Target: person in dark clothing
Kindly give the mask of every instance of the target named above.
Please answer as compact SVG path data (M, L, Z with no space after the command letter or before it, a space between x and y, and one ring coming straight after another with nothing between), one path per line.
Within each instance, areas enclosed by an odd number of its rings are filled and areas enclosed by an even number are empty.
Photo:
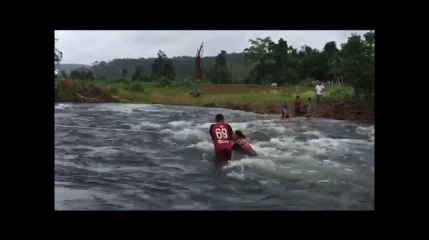
M298 116L302 114L302 102L299 97L300 96L296 96L296 99L294 105L295 103L295 116Z

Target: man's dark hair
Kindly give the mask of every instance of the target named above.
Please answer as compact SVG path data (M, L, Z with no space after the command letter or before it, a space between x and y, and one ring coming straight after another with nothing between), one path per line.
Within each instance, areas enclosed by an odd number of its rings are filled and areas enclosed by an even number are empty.
M235 133L239 138L246 138L246 137L240 130L236 130Z
M217 122L222 121L224 121L224 118L222 114L217 114L215 117L215 121Z
M300 98L298 97L300 96L296 96L296 99Z

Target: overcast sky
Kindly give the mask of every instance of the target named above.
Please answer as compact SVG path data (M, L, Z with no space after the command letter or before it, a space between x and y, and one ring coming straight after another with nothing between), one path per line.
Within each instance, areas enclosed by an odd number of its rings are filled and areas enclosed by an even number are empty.
M340 44L346 42L348 37L353 33L361 35L369 31L311 31L307 30L299 31L239 31L235 30L227 31L93 31L55 31L55 38L59 38L56 44L56 48L63 52L63 58L62 63L90 64L96 61L108 61L117 58L143 58L156 57L159 49L164 50L168 57L181 56L195 56L196 50L203 41L204 43L204 56L216 56L222 49L229 53L234 52L241 52L246 48L250 46L249 39L262 38L269 36L273 41L277 42L279 38L285 39L287 43L295 48L300 49L301 46L305 45L322 50L326 42L332 41L336 41L338 49Z

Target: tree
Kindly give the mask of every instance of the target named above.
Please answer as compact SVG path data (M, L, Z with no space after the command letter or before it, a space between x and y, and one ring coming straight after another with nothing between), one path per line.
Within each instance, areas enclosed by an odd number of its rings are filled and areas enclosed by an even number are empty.
M55 65L59 64L61 62L63 55L63 53L56 48L55 47L54 54L54 59ZM59 39L55 39L56 42Z
M365 40L364 42L366 47L365 52L366 55L369 56L374 56L374 52L375 36L372 30L369 32L364 34L364 38Z
M221 49L221 53L218 54L216 58L215 65L215 71L214 78L212 81L216 82L220 85L222 83L229 83L229 82L231 79L231 75L230 71L227 66L226 53L226 51L222 50Z
M93 72L92 71L88 71L86 74L86 79L91 80L91 81L94 80Z
M81 73L77 70L72 70L70 74L70 78L73 79L81 79Z
M363 40L361 36L354 34L350 37L349 37L347 42L341 45L342 47L339 55L342 59L341 64L341 71L343 72L344 82L350 83L354 88L358 95L372 96L374 87L374 46L375 42L373 33L365 34Z
M176 76L175 68L173 63L171 59L168 59L166 54L161 50L160 49L158 53L158 57L152 64L152 75L156 78L166 77L167 78L171 80L174 80Z
M295 84L297 84L299 81L298 75L294 69L292 68L287 68L284 74L284 83Z
M132 75L132 80L135 81L143 80L144 68L141 66L135 66L135 70L133 76Z
M249 42L251 43L251 47L244 50L245 56L245 61L248 63L257 63L262 64L269 63L273 63L274 61L271 54L272 48L273 43L270 37L265 37L267 38L258 38L255 40L250 39Z
M283 38L280 38L277 44L271 44L272 48L272 55L276 65L278 65L279 68L288 64L288 53L290 49L289 48L286 41L283 40Z
M297 50L287 44L287 42L281 37L277 43L272 42L269 37L263 39L258 37L256 40L249 40L253 46L245 49L245 58L247 62L257 63L251 72L250 80L254 83L261 84L261 83L274 82L281 84L296 82L298 78L297 73L293 70L297 63L296 59L298 56Z
M273 58L272 52L275 44L272 42L270 36L265 38L258 38L255 40L250 39L251 47L244 50L245 55L244 59L246 63L254 63L255 65L250 72L250 76L249 81L251 83L261 84L261 83L266 75L272 75L275 68L274 65L275 62Z
M164 61L167 57L165 53L161 50L160 49L158 53L158 57L152 64L152 75L157 78L161 77L161 72L163 67Z
M304 44L298 54L299 59L297 63L297 68L296 66L297 73L300 79L313 78L320 80L325 80L325 76L327 71L327 65L326 60L318 50L310 47Z
M127 74L127 69L122 69L121 71L122 77L124 77L125 78Z
M324 72L324 80L332 80L338 83L341 83L343 78L342 75L341 67L342 63L342 59L339 55L339 51L334 40L325 44L323 51L321 56L322 60L321 64Z
M337 49L336 43L335 41L331 41L331 42L326 43L323 50L324 54L328 56L329 58L338 54L339 52L338 47Z
M60 62L62 60L63 54L63 53L56 48L54 48L54 63L55 69L54 73L55 87L57 86L57 75L58 73L57 66ZM56 42L59 39L55 39Z
M203 42L198 50L197 48L196 59L195 78L198 79L202 79L203 77L203 64L202 57L204 52L203 47Z
M64 78L67 78L68 77L66 71L62 70L61 72L61 76Z
M176 76L175 67L174 69L173 61L170 59L165 59L163 65L163 67L161 71L161 76L163 76L170 80L174 80Z

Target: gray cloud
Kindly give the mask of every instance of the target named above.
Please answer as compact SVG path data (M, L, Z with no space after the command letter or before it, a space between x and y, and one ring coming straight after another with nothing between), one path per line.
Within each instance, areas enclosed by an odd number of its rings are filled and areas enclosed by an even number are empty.
M71 63L90 64L95 61L108 61L117 58L126 58L155 57L159 49L165 50L168 57L181 56L194 56L197 48L204 41L205 49L204 56L215 56L222 50L229 52L242 52L245 48L250 46L249 39L262 38L270 36L274 42L281 38L285 39L288 43L298 49L303 45L307 45L321 50L326 42L331 41L336 41L338 48L343 43L354 33L361 35L369 31L307 31L241 31L232 30L228 31L55 31L55 37L59 39L56 43L56 47L63 52L64 56L62 63Z

